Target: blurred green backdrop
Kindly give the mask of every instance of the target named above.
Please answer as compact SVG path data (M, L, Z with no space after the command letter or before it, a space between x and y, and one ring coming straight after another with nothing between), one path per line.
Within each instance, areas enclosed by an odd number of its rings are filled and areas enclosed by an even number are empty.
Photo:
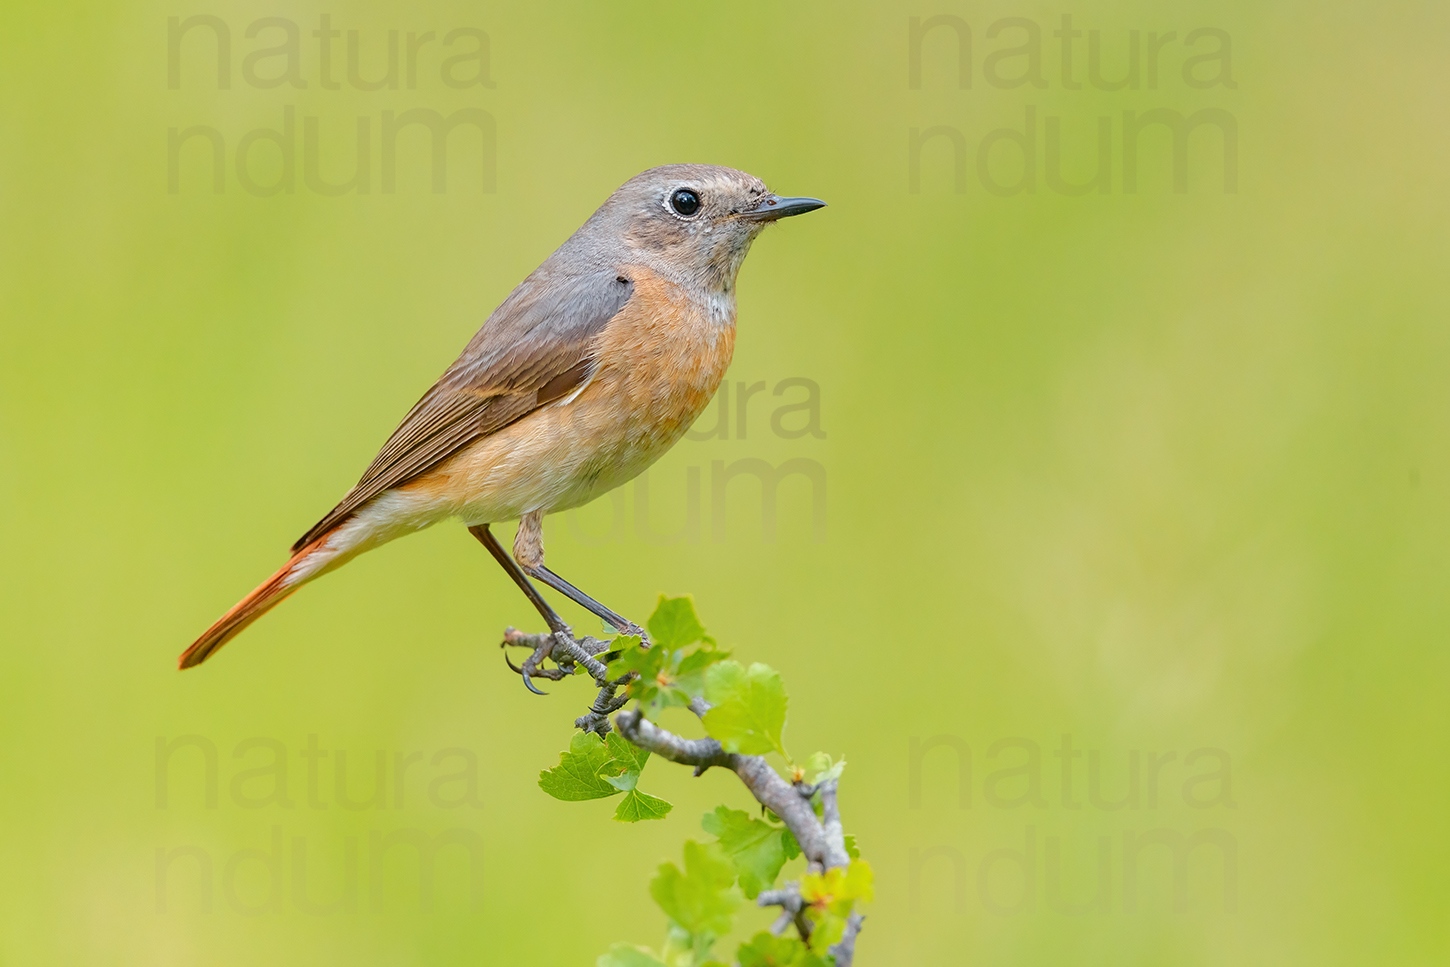
M616 939L658 944L664 920L647 900L647 880L716 803L747 804L732 778L654 766L648 788L677 802L667 822L627 827L537 789L586 697L580 681L528 696L495 649L504 625L536 623L502 574L458 526L443 526L365 557L285 604L201 671L177 674L174 657L200 630L282 561L285 547L350 486L390 428L509 290L629 175L672 160L732 164L832 207L767 232L744 268L728 428L683 442L638 486L549 524L551 563L630 615L646 615L659 591L694 593L707 625L741 657L779 667L791 693L790 747L847 755L843 805L879 883L858 958L862 964L1436 964L1450 958L1446 897L1447 566L1450 400L1444 5L1214 2L722 4L142 3L10 3L0 15L0 579L0 962L18 964L588 963ZM386 113L480 110L452 136L440 193L421 128L400 135L388 191ZM455 837L436 857L431 902L405 849L376 865L372 843L399 832ZM1179 188L1166 127L1124 144L1132 115L1213 112L1187 139ZM790 466L767 541L767 507L743 460ZM368 134L367 191L321 194L312 184L348 182L360 118ZM1049 176L1088 182L1107 124L1108 191L1069 196ZM297 86L277 55L291 22L298 36ZM262 129L282 130L290 111L292 173ZM171 50L168 17L209 15ZM338 32L324 85L320 15ZM1029 139L1036 183L1016 194L1024 143ZM275 755L287 768L285 798L264 770ZM231 58L219 90L216 47L222 29Z

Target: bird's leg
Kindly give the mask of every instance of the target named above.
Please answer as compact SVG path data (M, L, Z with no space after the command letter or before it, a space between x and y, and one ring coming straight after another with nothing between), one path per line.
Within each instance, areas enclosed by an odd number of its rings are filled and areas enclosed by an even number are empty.
M489 550L491 554L517 584L544 619L552 632L570 635L570 630L561 617L538 592L493 535L487 524L469 527L469 531Z
M503 640L504 645L528 645L535 650L519 667L508 660L508 654L503 659L523 677L523 685L532 693L543 694L530 678L537 676L557 681L569 673L562 665L581 664L598 681L606 678L605 665L596 660L595 653L580 645L564 621L538 591L489 530L487 522L467 529L469 534L474 535L519 587L548 625L549 635L519 635L512 631ZM542 668L538 666L547 658L552 658L558 668ZM590 645L600 644L598 651L603 651L603 643L586 637Z
M610 730L609 716L623 706L629 699L628 693L617 695L616 691L633 677L633 672L617 680L610 680L607 666L619 653L614 651L605 652L608 643L592 638L585 638L581 643L573 644L568 656L592 674L599 691L586 713L575 721L576 728L603 735ZM568 584L543 566L542 513L536 511L521 518L514 546L514 560L524 574L536 577L564 593L626 634L637 634L646 639L643 630Z
M633 622L610 609L541 564L533 567L525 567L525 573L559 591L592 613L599 617L622 634L639 636L647 648L649 643L647 631Z
M621 634L639 636L644 646L649 647L648 635L645 629L617 613L544 566L542 534L542 513L537 511L522 517L514 547L514 556L524 573L552 587L609 624Z

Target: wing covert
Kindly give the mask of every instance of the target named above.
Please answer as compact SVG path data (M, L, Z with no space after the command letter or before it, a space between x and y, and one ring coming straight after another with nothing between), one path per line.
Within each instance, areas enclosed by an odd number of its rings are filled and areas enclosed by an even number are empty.
M555 278L541 268L518 286L490 316L457 359L402 420L361 478L340 503L293 545L295 551L337 525L377 496L410 481L476 440L501 430L534 410L564 396L591 376L595 363L592 354L595 338L630 299L634 286L628 277L612 269L566 279Z

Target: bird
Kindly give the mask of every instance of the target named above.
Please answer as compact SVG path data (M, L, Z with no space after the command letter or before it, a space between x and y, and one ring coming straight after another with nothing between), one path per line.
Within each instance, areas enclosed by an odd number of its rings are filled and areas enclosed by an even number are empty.
M210 626L179 658L180 669L195 667L302 586L387 542L446 520L458 519L505 570L566 648L574 633L542 595L536 581L573 600L623 635L638 635L647 647L647 631L579 589L545 566L542 519L548 514L579 506L635 477L667 451L710 403L730 363L735 342L737 275L754 239L771 223L826 207L818 198L775 195L761 179L737 169L716 165L672 164L651 168L629 179L497 306L457 358L405 416L352 489L293 545L287 562ZM551 648L545 642L517 670L530 691L543 694L531 680ZM516 519L518 527L510 556L489 528Z

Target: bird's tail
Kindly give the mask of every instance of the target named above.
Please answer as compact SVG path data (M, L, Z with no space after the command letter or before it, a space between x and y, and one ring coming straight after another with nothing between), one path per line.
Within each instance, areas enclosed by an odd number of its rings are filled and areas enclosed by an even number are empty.
M286 564L229 610L199 637L179 658L179 668L183 670L201 664L225 644L282 601L319 572L307 559L321 548L329 535L324 534L297 551Z

